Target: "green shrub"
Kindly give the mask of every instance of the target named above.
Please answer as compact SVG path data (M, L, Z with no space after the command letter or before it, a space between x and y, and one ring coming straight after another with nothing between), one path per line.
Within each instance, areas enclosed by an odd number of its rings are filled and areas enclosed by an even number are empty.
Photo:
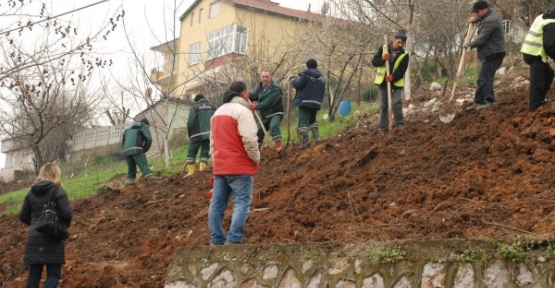
M373 85L371 86L369 86L363 89L362 94L362 100L368 102L376 102L378 98L378 90L377 86Z

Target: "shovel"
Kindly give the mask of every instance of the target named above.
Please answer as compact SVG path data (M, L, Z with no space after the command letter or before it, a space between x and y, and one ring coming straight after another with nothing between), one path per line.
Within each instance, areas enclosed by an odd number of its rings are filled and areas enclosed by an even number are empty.
M449 123L454 119L456 112L456 106L453 102L454 97L458 81L462 73L464 65L465 51L463 50L456 75L454 81L453 86L449 100L447 104L440 112L439 120L444 123ZM463 43L468 43L472 35L473 30L472 23L470 23L467 32L465 39Z
M265 127L261 117L257 110L253 110L253 112L261 127L263 131L265 136L264 139L268 144L270 147L272 142L269 136L268 132ZM253 103L249 100L251 99L247 99L248 103L252 105Z
M392 130L393 126L393 122L392 101L392 97L391 93L392 88L391 86L391 82L387 81L386 80L387 89L388 95L387 93L388 99L388 116L389 130ZM384 40L385 44L383 50L384 48L384 54L389 54L388 47L388 39L387 35L384 35ZM391 72L389 59L386 62L386 76L391 74Z

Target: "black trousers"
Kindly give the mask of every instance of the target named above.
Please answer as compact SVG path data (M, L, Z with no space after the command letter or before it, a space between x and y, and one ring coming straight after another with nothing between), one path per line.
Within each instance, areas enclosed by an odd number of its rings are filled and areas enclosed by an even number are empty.
M534 56L526 54L523 54L523 58L530 67L530 80L529 103L529 111L533 111L537 110L540 106L544 104L546 95L553 81L555 75L553 70L548 63L543 62L539 56Z

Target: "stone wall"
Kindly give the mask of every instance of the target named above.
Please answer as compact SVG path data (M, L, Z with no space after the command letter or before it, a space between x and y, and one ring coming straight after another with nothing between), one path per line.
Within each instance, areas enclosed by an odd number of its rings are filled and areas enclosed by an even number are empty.
M169 269L165 288L220 287L239 287L243 288L266 287L315 287L325 287L346 288L357 287L380 288L410 288L414 287L431 288L447 287L464 288L473 287L488 288L521 287L540 288L555 287L555 262L549 258L555 256L551 249L537 245L525 252L518 249L512 252L516 246L503 246L505 250L500 249L500 244L490 241L472 240L450 240L442 241L400 242L374 243L351 245L318 244L292 245L240 245L183 247L179 249Z

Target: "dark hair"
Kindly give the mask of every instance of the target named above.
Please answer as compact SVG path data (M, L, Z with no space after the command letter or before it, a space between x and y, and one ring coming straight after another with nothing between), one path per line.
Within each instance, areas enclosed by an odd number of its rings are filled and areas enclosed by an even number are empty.
M307 68L311 69L313 68L317 68L318 66L317 61L311 58L312 59L307 60L306 64Z
M489 3L483 0L480 0L474 3L472 8L472 12L477 12L477 11L482 9L489 8Z
M229 90L233 91L239 94L246 90L247 88L246 84L242 81L234 81L230 86Z
M138 122L140 122L148 126L150 126L150 124L147 118L143 118Z
M200 100L206 98L201 94L196 94L196 96L194 98L194 102L198 102Z

